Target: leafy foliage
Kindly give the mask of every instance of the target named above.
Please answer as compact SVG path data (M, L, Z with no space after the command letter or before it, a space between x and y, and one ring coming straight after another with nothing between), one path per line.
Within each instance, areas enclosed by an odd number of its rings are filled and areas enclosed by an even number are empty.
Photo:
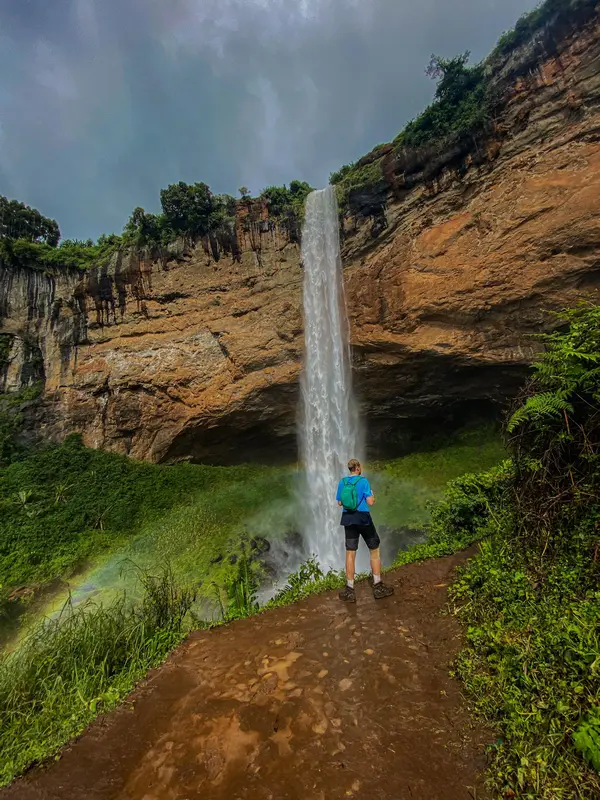
M8 363L9 356L12 344L12 337L8 334L0 334L0 376L2 375L2 371Z
M59 617L43 621L15 651L0 658L0 785L7 783L32 764L50 756L72 737L78 735L100 711L107 711L128 693L149 668L161 662L175 645L180 642L185 631L186 618L195 598L193 590L176 586L171 570L167 567L157 574L140 573L139 578L143 591L142 600L134 606L128 604L124 595L110 606L87 604L74 607L69 600Z
M234 570L228 575L225 581L225 589L227 597L227 606L223 617L229 621L246 617L258 611L259 607L257 597L259 582L256 563L251 561L247 553L242 553L236 562Z
M407 148L420 148L433 142L442 142L452 136L457 137L473 132L483 126L487 118L489 104L487 75L483 64L467 67L469 51L450 59L433 55L426 71L437 83L434 102L420 115L408 124L394 141L394 151L399 152ZM338 187L338 197L343 209L348 209L353 191L374 191L384 179L382 168L382 150L385 146L379 146L368 156L330 175L330 182Z
M528 42L546 26L554 22L556 27L585 21L595 12L596 0L546 0L532 10L523 14L516 24L514 29L506 32L502 35L491 57L492 59L509 53L516 48Z
M501 796L555 800L598 797L600 777L592 768L598 764L598 708L600 704L600 590L599 532L600 507L598 446L600 442L600 384L597 367L599 307L592 306L562 313L562 329L546 338L546 350L508 426L507 443L512 460L481 476L468 476L451 484L445 499L433 512L428 554L444 554L479 539L480 555L471 561L450 593L455 612L467 624L467 646L458 658L455 667L477 709L501 734L491 749L490 786Z
M212 196L208 185L202 182L189 185L181 181L161 190L160 197L164 216L169 226L180 235L186 236L190 238L197 238L207 235L209 231L209 219L212 209Z
M6 201L8 207L19 207L21 215L31 214L41 221L37 228L31 223L7 223L2 227L2 199L0 196L0 264L13 268L31 268L50 273L64 268L84 271L94 267L104 266L114 254L125 248L133 247L139 250L149 250L153 257L163 257L169 244L181 237L193 244L203 237L207 239L215 259L223 252L231 253L236 260L240 258L236 230L237 200L229 194L214 195L206 183L187 184L181 181L162 190L160 194L162 214L149 213L139 206L134 209L121 236L113 234L100 236L96 243L92 241L63 240L58 246L59 235L53 236L50 221L20 203ZM298 241L305 199L312 189L306 182L292 181L289 187L268 187L261 196L267 202L271 215L287 228L293 241ZM243 186L241 202L247 205L253 201Z
M23 405L36 399L42 391L42 385L39 381L24 388L17 392L0 394L0 468L9 464L24 453L22 445L18 441L18 435L22 428L24 421L23 415L21 410ZM0 378L2 366L0 361Z
M170 226L165 215L159 215L148 213L141 207L137 207L133 212L124 229L124 238L126 242L133 244L139 248L150 247L155 247L168 242L174 235L174 231Z
M67 574L83 559L119 543L134 530L141 513L146 510L162 511L180 500L195 486L209 485L210 477L200 469L198 473L184 466L185 480L181 469L163 468L84 448L78 437L72 436L63 445L49 447L0 470L0 585L7 587L46 582Z
M273 608L297 602L312 594L345 586L345 575L343 571L339 572L331 570L326 573L323 572L314 555L300 565L297 571L288 576L287 585L282 589L265 605L265 609Z
M261 194L261 199L266 202L270 216L277 220L282 227L287 230L290 240L298 242L300 238L300 229L304 214L304 206L307 197L313 190L308 183L295 180L290 183L289 189L285 185L267 187Z
M28 268L48 272L53 272L60 269L67 269L88 270L93 266L107 262L113 254L123 246L123 240L118 235L100 237L96 245L90 240L85 242L74 240L63 240L58 247L52 247L43 242L32 242L22 239L0 239L0 263L13 268Z
M517 476L513 489L513 500L518 511L517 528L521 535L543 549L558 549L571 547L566 533L576 528L581 520L589 517L591 509L599 510L598 501L600 486L600 306L583 306L557 315L563 329L542 338L546 346L546 351L541 361L534 366L534 375L507 424L510 448L513 453Z
M586 761L600 774L600 713L598 708L594 708L584 718L573 734L573 740L577 749L583 756Z
M484 124L487 118L489 100L486 74L483 64L467 67L470 55L468 51L451 59L447 59L433 55L426 72L429 76L437 80L434 102L420 115L406 126L395 140L396 147L421 147L435 140L439 141L451 136L458 136L475 131Z
M261 194L261 198L266 201L270 215L279 218L285 217L290 211L297 211L302 208L307 197L313 190L307 182L295 181L291 181L289 189L284 185L267 187Z
M51 247L56 247L60 239L60 231L56 221L42 216L39 211L15 200L9 200L4 196L0 196L0 238L21 239L30 242L44 242Z

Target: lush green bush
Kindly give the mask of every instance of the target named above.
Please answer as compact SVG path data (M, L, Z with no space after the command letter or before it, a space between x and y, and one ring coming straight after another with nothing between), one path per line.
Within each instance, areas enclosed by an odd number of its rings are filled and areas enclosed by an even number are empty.
M115 252L123 246L122 238L114 235L101 237L95 245L90 239L86 242L71 240L63 240L58 247L52 247L44 242L34 242L21 239L0 238L0 263L13 268L28 268L48 272L53 272L60 269L88 270L95 265L105 264Z
M433 55L426 73L437 80L434 102L420 115L408 124L393 142L396 153L407 148L420 148L433 142L442 144L452 137L460 137L467 134L472 135L483 127L489 115L489 79L483 64L468 67L469 52L449 59ZM330 175L330 182L338 187L338 198L342 209L350 209L352 193L375 191L384 179L381 156L378 152L382 145L366 157Z
M438 557L446 556L466 548L490 534L498 512L495 505L499 498L503 497L513 473L512 461L506 461L484 473L466 475L450 481L442 500L435 503L430 503L431 520L427 526L427 541L399 553L394 563L394 567Z
M267 187L261 194L261 199L266 202L270 217L278 221L280 226L287 231L290 241L299 243L301 225L304 218L304 208L307 197L313 190L309 183L293 180L288 189L285 185Z
M32 764L47 758L73 737L79 734L99 712L108 710L127 694L151 667L161 662L185 634L186 617L194 601L194 591L177 587L168 568L157 575L140 573L143 595L139 604L129 605L124 596L108 607L89 603L74 608L69 602L58 617L43 622L11 653L0 657L0 785L7 783Z
M432 535L427 545L436 555L481 539L479 556L471 561L450 594L456 612L467 625L467 645L455 666L478 710L498 729L499 739L491 749L491 785L501 796L549 799L598 797L600 777L592 767L600 762L597 727L600 698L600 535L600 368L599 307L587 307L561 314L562 330L546 338L546 352L534 369L534 376L509 421L507 444L513 460L482 476L469 476L451 484L446 498L433 513Z
M518 21L513 29L503 34L491 56L491 60L509 53L516 48L528 42L537 34L552 23L557 27L567 26L584 22L594 14L597 4L596 0L546 0L533 10L524 14Z
M297 602L312 594L337 588L343 588L346 582L344 571L339 571L330 570L325 574L315 558L311 557L300 566L298 570L287 577L287 584L264 606L265 610ZM365 576L358 576L359 579Z
M51 273L58 269L74 269L85 271L95 267L105 266L114 253L129 247L147 251L154 257L163 257L169 244L181 237L192 243L207 236L214 257L218 259L223 252L239 259L240 255L237 240L237 201L228 194L214 195L206 183L187 184L181 181L162 190L160 194L162 214L149 213L140 207L135 208L124 228L123 235L102 235L96 243L92 241L65 240L58 245L58 237L55 242L51 236L25 235L30 228L16 225L0 228L0 263L13 268L29 268ZM312 189L306 182L292 181L289 187L267 187L260 197L266 201L271 215L289 230L292 240L298 240L305 199ZM251 198L244 193L241 203L252 203Z
M427 70L428 75L437 80L434 102L420 115L406 126L395 140L397 147L420 147L434 141L441 141L451 136L459 136L476 131L485 124L488 113L488 82L483 64L467 67L470 54L468 52L450 59L445 59L438 56L433 56Z
M219 478L208 468L193 469L187 465L171 468L136 462L127 458L84 448L77 437L71 437L62 445L45 448L0 470L0 584L9 587L47 582L67 574L84 559L107 548L114 548L132 534L142 513L149 511L160 512L183 500L193 488L208 487Z

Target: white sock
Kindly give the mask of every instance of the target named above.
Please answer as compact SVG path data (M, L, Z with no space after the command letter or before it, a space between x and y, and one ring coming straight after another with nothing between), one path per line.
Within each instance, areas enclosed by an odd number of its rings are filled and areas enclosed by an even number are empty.
M374 585L381 583L381 575L373 575L373 579Z
M352 589L354 588L354 580L347 580L347 586Z

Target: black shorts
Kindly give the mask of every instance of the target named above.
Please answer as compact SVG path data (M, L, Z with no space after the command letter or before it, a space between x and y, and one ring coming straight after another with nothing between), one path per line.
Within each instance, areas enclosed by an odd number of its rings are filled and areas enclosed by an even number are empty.
M373 523L372 520L366 525L351 525L345 526L345 546L347 551L357 551L361 535L370 551L380 547L380 539Z

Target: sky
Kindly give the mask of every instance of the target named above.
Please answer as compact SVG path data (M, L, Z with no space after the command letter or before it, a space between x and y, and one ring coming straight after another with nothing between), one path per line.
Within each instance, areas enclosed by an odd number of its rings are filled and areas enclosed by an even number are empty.
M536 5L536 0L0 0L0 193L30 204L59 222L63 237L86 239L121 231L134 207L160 211L159 190L176 181L208 183L214 192L235 194L243 185L256 195L266 186L304 179L316 187L327 185L330 173L393 137L431 101L435 85L424 73L432 53L450 57L469 48L473 62L485 57L503 31L512 27L520 15Z

